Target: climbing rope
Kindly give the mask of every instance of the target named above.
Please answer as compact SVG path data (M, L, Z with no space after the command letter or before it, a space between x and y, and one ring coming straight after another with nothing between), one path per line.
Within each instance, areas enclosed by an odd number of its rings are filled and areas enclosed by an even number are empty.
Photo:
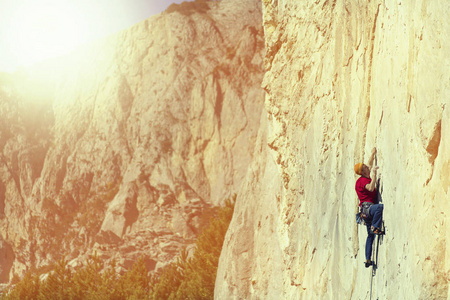
M372 266L371 279L370 296L370 300L372 299L373 281L374 277L376 273L376 263L373 259L372 262ZM374 247L375 242L376 238L375 238L372 243L372 258L375 258L375 248L377 247Z
M373 284L373 280L376 274L376 272L378 265L378 253L380 242L380 238L382 241L384 234L380 235L376 235L376 236L372 243L372 259L373 257L372 264L371 284L370 291L370 300L372 299ZM384 222L383 220L381 227L381 228L383 232L385 231ZM375 241L376 239L376 245L374 248Z

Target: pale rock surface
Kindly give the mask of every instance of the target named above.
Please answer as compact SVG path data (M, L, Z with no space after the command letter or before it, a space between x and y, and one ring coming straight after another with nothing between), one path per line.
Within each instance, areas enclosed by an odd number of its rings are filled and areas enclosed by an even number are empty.
M379 149L375 160L380 169L379 191L384 207L386 235L379 248L377 273L373 280L372 299L446 299L450 297L449 283L450 279L450 56L450 5L448 1L331 1L263 0L263 13L266 47L264 88L267 94L265 107L267 122L262 122L254 158L236 204L235 213L226 237L220 261L215 290L215 299L370 299L371 271L363 266L366 228L355 223L355 215L358 202L354 188L357 177L353 170L354 163L367 162L373 147Z
M122 269L127 269L140 255L145 255L150 269L167 264L180 250L193 242L208 215L209 210L237 192L242 183L253 154L265 94L261 87L263 76L264 43L262 25L261 4L257 1L225 1L199 1L173 5L166 11L115 35L83 47L67 57L46 62L14 74L0 74L0 223L1 243L0 256L10 258L0 261L0 281L8 281L15 275L22 276L29 267L39 268L55 262L64 255L74 267L95 253L105 261L116 259Z
M2 262L0 265L0 282L7 282L9 279L9 272L12 266L14 259L14 253L12 247L6 243L0 238L0 259Z

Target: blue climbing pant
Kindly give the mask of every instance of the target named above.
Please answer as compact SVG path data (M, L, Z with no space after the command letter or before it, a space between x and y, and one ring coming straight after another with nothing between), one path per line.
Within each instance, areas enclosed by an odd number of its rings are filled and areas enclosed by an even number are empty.
M370 207L369 213L372 218L372 220L371 224L366 224L367 228L367 232L368 234L366 242L365 251L366 260L371 260L372 247L375 236L370 230L371 226L373 226L377 228L381 228L382 221L383 209L384 209L383 204L375 204Z

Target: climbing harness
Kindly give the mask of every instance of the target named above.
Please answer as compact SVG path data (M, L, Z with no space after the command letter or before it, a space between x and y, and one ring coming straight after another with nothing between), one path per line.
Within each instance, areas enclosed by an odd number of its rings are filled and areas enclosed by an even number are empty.
M361 225L370 224L372 219L369 212L370 208L374 203L368 202L363 202L360 208L360 210L356 215L356 220L357 224Z
M370 215L370 207L375 203L367 202L363 202L361 206L361 218L364 220L366 224L370 222L372 219L372 217Z

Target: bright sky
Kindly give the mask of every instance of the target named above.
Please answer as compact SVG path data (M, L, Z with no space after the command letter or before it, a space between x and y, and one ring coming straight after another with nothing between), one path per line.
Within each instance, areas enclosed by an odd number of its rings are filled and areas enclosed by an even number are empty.
M172 3L180 3L186 0L0 0L0 71L13 72L18 66L26 66L42 60L69 52L79 45L119 31L128 27L164 10Z

